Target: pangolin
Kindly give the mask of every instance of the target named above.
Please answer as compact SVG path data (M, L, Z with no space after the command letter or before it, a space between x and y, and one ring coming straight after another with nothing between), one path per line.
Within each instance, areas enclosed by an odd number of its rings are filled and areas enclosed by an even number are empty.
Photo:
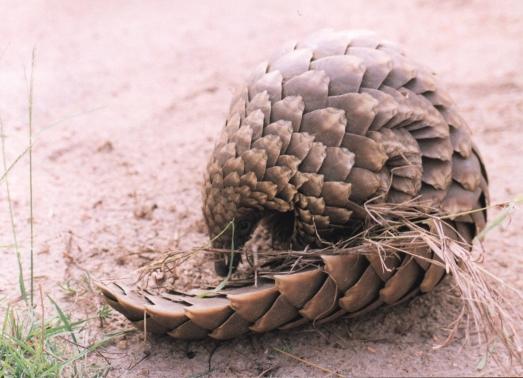
M302 40L288 43L255 69L233 98L227 119L209 160L203 187L203 214L214 247L241 249L259 224L266 224L274 239L281 239L288 248L299 249L348 236L362 225L366 215L361 209L366 201L376 198L388 204L422 199L446 214L462 214L452 218L446 233L455 238L459 235L469 243L485 225L488 188L486 171L467 125L459 115L450 97L437 83L435 76L429 69L409 59L397 45L368 32L322 30ZM319 324L344 316L356 316L386 304L395 304L416 294L430 292L446 273L441 266L405 255L399 256L385 271L377 259L364 255L324 255L321 267L283 275L276 275L272 281L251 287L226 290L219 297L205 298L181 294L152 295L135 291L118 284L100 285L107 302L141 328L183 339L228 339L247 333L291 328L310 322ZM224 255L215 262L216 272L223 276L239 262Z

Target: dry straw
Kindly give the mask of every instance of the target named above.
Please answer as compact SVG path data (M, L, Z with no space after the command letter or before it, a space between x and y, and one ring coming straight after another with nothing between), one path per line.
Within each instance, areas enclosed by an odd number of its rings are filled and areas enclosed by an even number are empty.
M367 220L361 232L337 243L326 243L326 248L287 251L270 249L258 251L255 256L246 251L214 249L206 246L186 251L171 251L139 270L139 278L143 285L147 285L153 273L163 275L174 274L176 268L196 254L235 253L242 254L246 262L239 271L226 277L217 287L207 293L211 295L225 288L256 284L260 278L300 271L312 267L322 267L321 255L336 254L378 254L385 270L389 270L385 262L388 256L405 254L443 266L452 279L463 305L458 317L450 324L448 338L435 348L443 347L460 334L466 343L476 343L490 350L493 343L501 342L507 351L510 360L522 361L522 345L518 333L517 325L522 324L520 312L516 309L523 299L521 292L487 270L483 267L483 247L480 241L488 231L502 224L517 206L523 203L523 198L518 198L513 201L492 205L503 209L476 238L477 242L474 248L453 229L447 220L463 214L443 215L436 210L414 201L398 204L368 202L360 210L367 212ZM434 252L434 258L426 257L427 246ZM478 209L467 213L484 210Z

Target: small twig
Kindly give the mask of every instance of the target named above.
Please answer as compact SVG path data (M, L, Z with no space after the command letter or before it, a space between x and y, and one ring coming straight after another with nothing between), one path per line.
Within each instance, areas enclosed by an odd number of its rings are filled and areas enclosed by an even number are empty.
M338 377L347 377L327 368L320 366L309 361L299 357L275 347L272 347L272 349L286 356L296 360L307 365L322 371L331 375L334 375Z
M133 369L142 362L149 357L150 354L144 354L144 356L138 360L138 361L133 364L131 364L128 368L129 371Z
M260 378L266 376L266 374L274 370L279 368L280 367L279 365L275 365L275 366L270 367L262 371L257 377L258 378Z
M212 358L217 350L220 346L221 345L217 342L216 342L213 347L213 348L209 354L208 361L208 370L209 374L213 369L212 368Z

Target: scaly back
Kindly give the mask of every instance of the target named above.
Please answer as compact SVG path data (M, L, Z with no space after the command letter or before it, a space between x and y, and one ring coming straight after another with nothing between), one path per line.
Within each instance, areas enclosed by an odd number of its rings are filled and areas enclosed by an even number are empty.
M212 237L220 233L233 218L241 217L244 212L270 210L283 213L294 212L296 237L303 244L314 243L318 231L327 235L333 226L342 226L359 217L363 217L359 205L372 198L395 203L418 197L450 214L464 212L485 206L487 195L487 178L479 156L472 143L469 129L457 112L449 96L436 84L435 75L426 68L412 61L394 44L379 39L372 34L359 32L336 32L330 30L319 32L300 42L289 43L268 61L259 65L232 101L228 118L210 159L204 186L204 214ZM485 224L485 213L478 212L473 215L460 217L457 226L468 240Z

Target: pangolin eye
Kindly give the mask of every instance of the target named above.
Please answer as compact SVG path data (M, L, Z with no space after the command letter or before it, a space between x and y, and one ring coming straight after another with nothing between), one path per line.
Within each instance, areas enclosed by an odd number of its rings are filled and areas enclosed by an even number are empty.
M250 222L246 220L239 220L236 225L236 227L237 231L241 234L245 234L246 233L250 230L251 226L251 222Z

